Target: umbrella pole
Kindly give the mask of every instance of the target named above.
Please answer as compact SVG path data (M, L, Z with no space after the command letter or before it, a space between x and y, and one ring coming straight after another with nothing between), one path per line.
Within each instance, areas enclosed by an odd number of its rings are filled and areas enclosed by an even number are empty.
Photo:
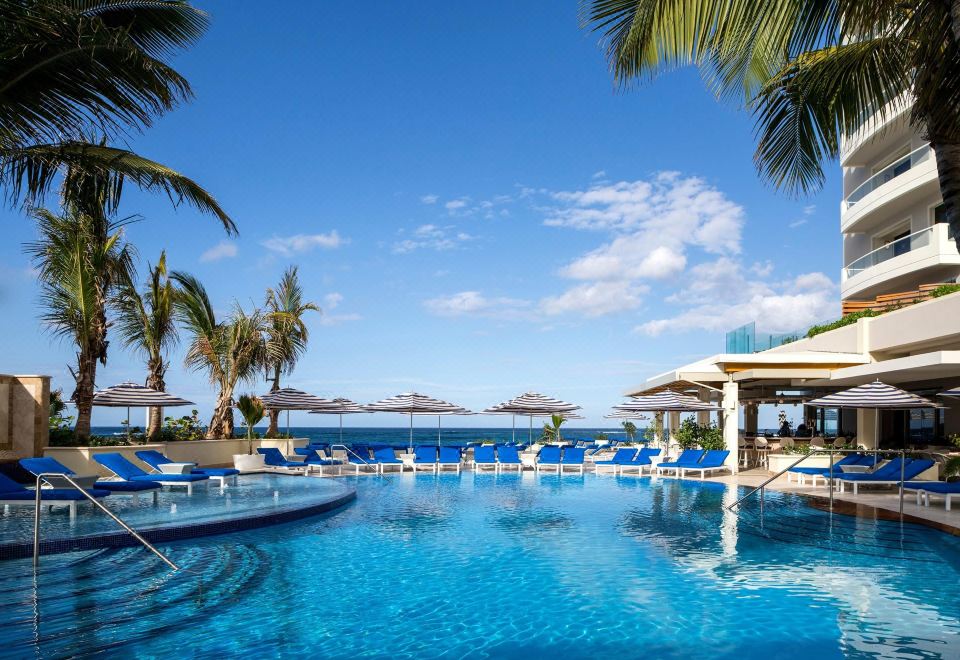
M342 413L341 413L337 416L339 416L339 434L340 444L343 444L343 432L342 417Z
M512 424L512 444L516 445L516 439L515 414L511 414Z
M290 412L289 408L286 412L287 424L287 436L288 440L291 436L290 429Z
M440 446L441 442L441 415L438 414L438 434L437 439L438 447Z
M409 439L409 449L412 453L413 447L413 425L412 423L413 415L414 414L410 413L409 418L410 422Z
M131 407L127 406L127 416L126 423L127 439L129 445L131 441L130 418L130 408Z
M529 422L528 442L532 445L532 427L533 415L530 415Z

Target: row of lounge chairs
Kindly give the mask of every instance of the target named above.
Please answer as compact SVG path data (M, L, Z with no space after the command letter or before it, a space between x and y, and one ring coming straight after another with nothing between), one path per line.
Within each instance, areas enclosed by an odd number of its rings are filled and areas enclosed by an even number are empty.
M932 459L896 457L884 463L874 454L855 453L846 455L835 463L832 473L834 484L840 492L844 492L849 485L855 497L862 486L903 486L904 490L916 494L917 505L929 505L931 495L944 497L946 510L951 510L951 500L953 496L960 496L960 483L952 483L930 480L918 480L917 477L934 467L935 463ZM802 486L809 478L815 487L821 479L824 485L829 485L831 477L831 468L795 467L788 470L788 482L793 475ZM852 465L857 471L847 471Z
M229 479L235 480L240 471L230 468L193 468L187 473L165 473L160 466L176 463L156 450L143 450L136 452L137 458L150 468L149 472L138 466L120 453L110 452L93 455L93 459L108 470L112 476L105 478L78 475L75 471L51 457L22 458L19 462L22 467L35 476L43 475L43 482L40 492L41 502L50 506L59 505L68 506L71 519L75 518L78 504L89 499L65 479L58 480L58 476L68 476L82 485L90 485L83 490L96 500L104 497L126 495L138 499L141 494L150 494L156 504L158 491L164 487L173 488L186 488L187 494L192 495L194 483L218 480L222 488ZM34 504L37 492L27 488L0 473L0 504L7 506L13 504Z

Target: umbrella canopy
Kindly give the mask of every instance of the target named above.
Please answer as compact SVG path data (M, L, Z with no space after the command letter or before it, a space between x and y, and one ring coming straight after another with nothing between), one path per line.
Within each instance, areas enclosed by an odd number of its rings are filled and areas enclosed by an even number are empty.
M130 416L129 409L136 407L171 407L187 405L196 405L192 402L167 393L130 382L125 382L98 391L94 393L92 405L104 407L127 407L127 417L126 424L128 441L130 436Z
M307 410L320 409L332 404L332 401L289 387L259 396L265 408L273 410Z
M413 446L413 415L438 415L438 427L440 415L450 415L473 414L472 412L460 406L422 394L414 392L407 392L363 406L366 410L373 412L392 412L410 415L410 446Z
M130 382L126 382L94 392L93 406L112 407L170 407L186 405L196 405L192 402L170 394Z
M693 396L667 390L650 395L633 397L630 401L613 406L614 411L622 413L653 412L684 412L717 411L723 409L708 402L701 401Z
M955 397L960 397L960 387L939 393L938 396Z
M484 414L504 414L529 416L530 420L528 435L528 441L532 442L532 424L534 416L549 416L553 414L565 414L565 419L570 419L569 413L580 409L580 406L557 399L535 392L526 392L514 398L491 407L483 411ZM513 439L515 442L515 423L513 429Z
M360 405L344 397L337 397L323 406L309 411L312 414L337 414L339 417L339 437L341 445L343 441L343 423L342 418L344 414L370 414L371 411L364 408Z
M628 411L615 411L604 416L605 419L642 420L648 419L648 417L638 412Z
M934 402L896 387L878 381L858 386L809 401L807 405L830 408L852 408L897 409L930 408L938 406Z
M265 409L280 411L287 411L287 435L290 436L290 421L289 410L311 410L321 408L332 403L330 400L315 396L294 388L286 387L266 394L260 397Z

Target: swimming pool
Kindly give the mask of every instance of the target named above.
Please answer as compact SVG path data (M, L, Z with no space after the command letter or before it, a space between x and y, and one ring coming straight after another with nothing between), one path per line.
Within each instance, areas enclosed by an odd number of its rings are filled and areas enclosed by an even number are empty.
M770 493L763 522L753 502L737 517L722 508L737 492L720 484L632 477L462 474L351 478L358 491L357 501L332 514L279 526L163 546L187 570L172 574L143 550L114 550L47 557L35 583L26 560L0 562L0 608L8 622L0 628L0 649L13 656L57 657L105 649L122 656L255 656L395 657L642 656L657 657L956 657L960 648L960 540L924 527L830 515L808 507L800 497Z

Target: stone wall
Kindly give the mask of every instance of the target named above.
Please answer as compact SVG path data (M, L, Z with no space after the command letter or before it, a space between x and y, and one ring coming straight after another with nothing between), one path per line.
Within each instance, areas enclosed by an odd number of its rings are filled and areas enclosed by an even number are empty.
M49 420L50 376L0 374L0 462L14 461L21 458L41 455L48 442Z

